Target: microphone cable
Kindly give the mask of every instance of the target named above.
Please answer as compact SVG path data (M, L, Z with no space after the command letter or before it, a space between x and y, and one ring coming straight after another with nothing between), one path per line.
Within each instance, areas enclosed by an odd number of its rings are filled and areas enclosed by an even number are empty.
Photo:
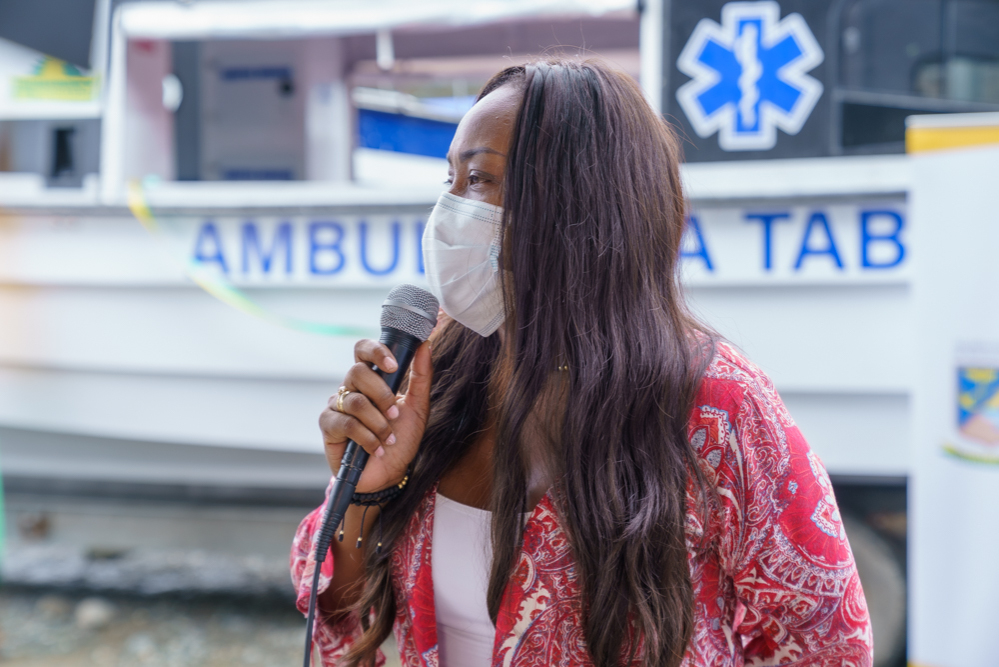
M392 290L382 305L380 342L389 348L397 363L397 369L390 373L374 367L393 393L397 393L409 369L417 348L428 339L437 322L438 300L426 290L410 285L400 285ZM367 452L352 440L347 443L340 466L327 499L321 527L315 540L314 569L307 610L304 667L311 667L318 588L322 566L328 554L335 530L343 523L346 512L353 499L358 482L369 457Z

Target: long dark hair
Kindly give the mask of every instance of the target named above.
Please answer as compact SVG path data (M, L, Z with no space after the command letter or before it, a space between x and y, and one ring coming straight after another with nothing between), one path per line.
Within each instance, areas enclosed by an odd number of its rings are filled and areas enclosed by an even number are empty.
M358 604L365 632L346 657L349 665L367 663L390 631L396 614L387 555L426 493L465 452L488 421L496 423L492 509L493 562L488 590L488 610L495 623L504 589L517 562L527 506L526 446L543 449L545 467L553 482L551 496L574 553L582 595L583 629L589 654L597 667L618 666L624 656L645 666L679 665L691 637L694 609L684 529L687 514L686 489L692 477L697 485L701 476L685 431L698 383L712 352L713 336L688 313L677 276L686 209L679 178L680 148L672 129L648 106L631 78L594 61L555 60L502 70L481 91L479 99L502 86L514 85L523 91L504 180L504 243L500 261L510 277L503 288L507 311L504 345L496 334L486 339L452 322L433 343L435 373L429 422L405 493L383 510L385 550L366 552L367 578ZM523 444L525 427L541 407L542 436Z

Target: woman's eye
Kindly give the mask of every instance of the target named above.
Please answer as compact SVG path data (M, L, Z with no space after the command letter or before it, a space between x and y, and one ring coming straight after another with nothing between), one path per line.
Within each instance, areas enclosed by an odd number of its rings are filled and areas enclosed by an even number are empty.
M448 177L443 182L443 184L447 185L451 185L454 183L453 182L452 178Z
M483 180L474 174L470 174L468 178L468 181L469 185L473 185L481 182Z

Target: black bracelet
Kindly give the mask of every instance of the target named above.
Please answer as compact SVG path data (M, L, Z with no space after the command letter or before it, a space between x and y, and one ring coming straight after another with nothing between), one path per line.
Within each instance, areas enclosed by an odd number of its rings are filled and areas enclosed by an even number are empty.
M396 485L371 493L354 493L352 497L351 504L362 506L370 506L379 505L394 499L401 494L409 479L408 471L402 481Z
M363 494L354 493L351 500L351 504L365 507L361 523L363 534L363 527L367 511L371 506L380 506L392 500L401 494L409 479L409 470L402 481L396 485L376 492ZM380 554L382 545L381 537L382 533L381 524L381 514L378 518L379 527L378 529L379 537L375 552ZM339 529L338 541L343 542L345 516ZM360 548L362 544L362 537L359 533L355 548Z

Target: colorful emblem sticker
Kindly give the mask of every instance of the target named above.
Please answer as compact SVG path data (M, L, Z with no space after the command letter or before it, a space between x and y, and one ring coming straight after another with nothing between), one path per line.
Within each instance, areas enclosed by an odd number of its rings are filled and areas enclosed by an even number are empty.
M965 359L957 365L956 437L953 442L944 443L944 452L966 460L982 463L999 464L999 360L984 358L991 355L978 355L978 360Z
M73 65L51 57L46 57L38 63L32 76L18 77L14 79L13 98L20 100L89 101L95 98L96 88L94 78L86 75Z

